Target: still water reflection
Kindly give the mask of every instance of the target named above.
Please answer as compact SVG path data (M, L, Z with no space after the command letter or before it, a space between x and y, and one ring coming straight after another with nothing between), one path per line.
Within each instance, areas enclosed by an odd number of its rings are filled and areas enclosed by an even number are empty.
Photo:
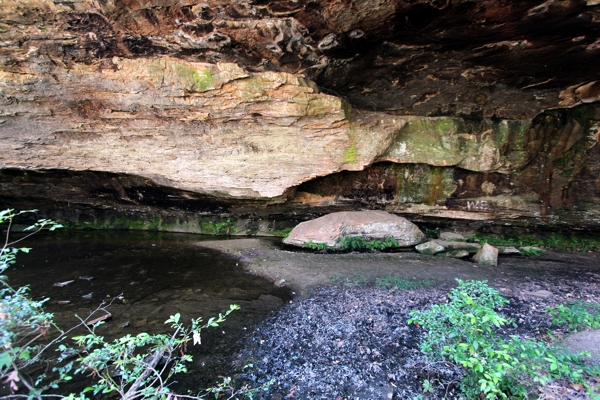
M86 317L103 302L114 301L108 309L113 317L96 331L109 339L127 334L168 332L169 328L163 322L179 311L184 321L201 315L206 319L226 310L234 303L241 306L241 310L231 314L227 322L218 328L204 331L203 346L194 350L196 369L201 368L206 360L230 351L234 343L257 322L265 318L291 297L287 288L276 288L272 282L246 272L236 259L217 251L202 247L202 241L217 239L205 236L181 234L119 231L75 231L39 234L24 241L20 245L33 248L29 254L20 254L15 265L6 272L13 286L29 285L33 299L49 298L45 308L54 313L56 322L64 329L75 325L78 321L76 316Z

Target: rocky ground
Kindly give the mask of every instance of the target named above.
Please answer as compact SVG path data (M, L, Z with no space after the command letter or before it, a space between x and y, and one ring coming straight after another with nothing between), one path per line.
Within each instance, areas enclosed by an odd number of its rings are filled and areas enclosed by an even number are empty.
M452 364L428 362L418 348L422 332L416 326L407 324L410 311L444 301L456 275L468 275L467 279L485 279L490 271L466 263L446 266L434 257L429 256L429 263L412 253L369 255L328 255L298 254L298 260L320 257L320 263L312 266L322 270L331 267L335 282L316 289L308 289L295 280L300 295L260 324L246 337L235 346L232 355L203 365L233 376L237 382L250 384L255 387L272 382L266 391L259 392L254 398L269 399L396 399L429 398L458 398L457 388L464 371ZM566 332L551 326L545 307L577 300L600 302L600 257L595 254L571 253L550 253L543 258L535 259L521 257L503 258L489 282L511 301L499 311L515 320L518 327L505 333L547 341L549 328L560 339ZM349 261L348 256L357 259L372 257L368 263L362 260L363 272L369 264L385 267L385 259L394 258L397 265L422 261L421 270L414 271L417 277L407 282L421 282L422 267L427 267L431 286L413 289L382 289L374 284L376 279L367 274L357 275L352 262L347 263L347 275L336 267L339 258ZM266 261L282 251L264 243L253 242L253 252L249 252L249 242L233 241L225 244L251 267L274 265ZM531 386L532 397L547 399L590 398L580 386L558 381L542 388ZM431 382L431 392L424 392L424 380ZM285 270L279 270L279 282L286 281ZM599 377L589 377L591 384L600 384ZM258 267L264 273L268 268ZM541 289L551 293L538 293Z

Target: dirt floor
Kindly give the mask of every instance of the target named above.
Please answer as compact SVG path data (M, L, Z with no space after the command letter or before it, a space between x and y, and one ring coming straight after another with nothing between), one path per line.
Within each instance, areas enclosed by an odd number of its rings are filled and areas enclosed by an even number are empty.
M593 253L563 253L549 252L541 257L501 256L498 267L482 267L467 261L422 255L414 252L331 254L318 254L281 247L273 240L253 239L239 239L217 242L200 242L198 246L224 251L237 258L250 273L266 277L279 286L289 286L297 296L257 326L232 348L232 354L197 366L232 376L240 384L245 383L255 387L271 382L267 390L259 392L254 398L271 399L370 399L457 398L458 383L465 372L456 366L446 363L429 363L419 351L420 330L407 322L411 310L422 309L445 300L456 279L469 280L486 280L511 302L500 311L517 322L518 327L506 333L547 341L549 328L559 338L567 333L550 325L545 307L580 300L600 303L600 255ZM543 388L531 387L531 398L554 399L582 399L591 398L582 387L561 381L555 381ZM382 289L375 284L378 278L405 278L410 282L427 282L424 288L400 290ZM432 392L423 392L425 379L432 385ZM600 385L600 378L589 377L589 384ZM202 380L208 378L197 369L195 375ZM582 344L592 343L587 336Z

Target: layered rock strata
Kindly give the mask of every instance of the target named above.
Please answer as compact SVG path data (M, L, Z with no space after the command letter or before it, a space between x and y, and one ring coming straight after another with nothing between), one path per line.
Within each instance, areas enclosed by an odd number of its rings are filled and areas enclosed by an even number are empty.
M381 209L423 221L457 220L502 224L599 228L600 106L599 40L600 6L597 1L508 1L468 0L446 1L257 1L55 0L4 0L0 6L0 206L35 207L75 220L81 216L116 221L110 212L161 221L157 228L201 231L196 214L289 221L340 210ZM240 221L239 231L267 229Z

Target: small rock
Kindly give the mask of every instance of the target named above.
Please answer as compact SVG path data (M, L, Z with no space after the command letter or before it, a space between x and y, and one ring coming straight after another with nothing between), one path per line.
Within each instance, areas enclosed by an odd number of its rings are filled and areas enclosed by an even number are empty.
M452 241L463 241L467 239L462 235L454 232L441 232L439 236L439 239L443 240Z
M572 352L577 353L585 351L590 351L593 361L600 361L600 329L596 329L575 333L570 335L559 344Z
M92 299L93 293L92 291L91 293L90 293L86 295L80 296L84 299Z
M498 249L486 243L473 257L473 261L478 264L481 265L493 266L497 266Z
M447 241L439 239L435 239L434 241L445 248L447 250L445 251L465 250L471 253L477 253L481 247L481 245L477 243L473 243L454 241Z
M552 292L545 290L539 290L532 292L524 291L523 294L526 295L532 296L544 299L549 299L553 294Z
M512 246L499 246L498 249L499 254L509 255L513 254L519 254L521 253L516 247Z
M456 251L452 251L444 253L437 254L437 257L459 258L464 258L470 255L469 251L463 250L454 250Z
M273 284L277 287L282 287L286 286L286 280L284 279L282 279L278 281Z
M380 398L383 400L391 400L393 399L394 391L392 387L386 386L388 387L382 387L380 390Z
M59 282L56 283L52 286L59 287L63 287L68 285L74 282L74 280L67 280L69 281Z
M419 253L423 254L432 255L445 251L445 247L441 245L434 241L429 241L415 246L415 248Z

